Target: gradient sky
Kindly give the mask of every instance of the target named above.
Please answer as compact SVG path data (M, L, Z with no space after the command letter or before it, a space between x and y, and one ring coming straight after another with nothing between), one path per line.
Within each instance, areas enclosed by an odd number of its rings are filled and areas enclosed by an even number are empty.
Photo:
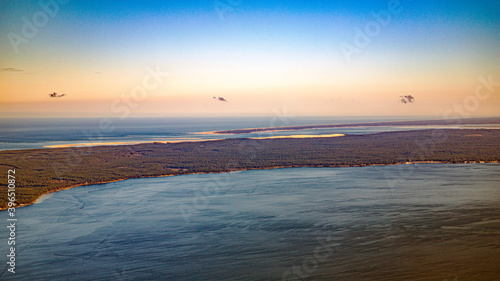
M488 98L474 101L474 93L479 84L478 77L492 76L494 81L500 81L500 1L400 1L401 12L391 15L390 22L364 46L347 60L341 48L347 44L354 46L357 30L363 30L375 20L372 13L388 9L389 1L252 1L248 0L192 1L70 1L66 4L58 4L58 9L43 25L43 10L38 1L0 1L0 117L64 117L223 116L272 115L285 110L289 115L360 116L439 116L465 103L471 116L500 115L500 84ZM134 99L132 92L147 79L149 69L157 68L169 74L157 86L147 90L143 99ZM32 22L37 15L40 26L33 36L20 43L17 54L9 36L23 36L24 18ZM412 94L417 99L414 104L401 104L398 96ZM54 91L67 96L55 99L47 96ZM229 102L225 103L214 100L213 96L225 97Z

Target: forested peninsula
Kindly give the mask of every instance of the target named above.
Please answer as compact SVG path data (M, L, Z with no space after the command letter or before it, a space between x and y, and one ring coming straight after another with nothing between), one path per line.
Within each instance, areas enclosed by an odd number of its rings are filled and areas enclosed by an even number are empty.
M499 162L500 158L500 130L490 129L432 129L400 132L390 132L361 135L348 135L341 137L309 138L296 139L292 138L268 139L233 139L197 142L175 143L154 143L133 145L21 150L0 152L0 165L2 169L0 176L0 209L6 209L8 201L8 170L15 170L15 201L18 206L31 204L43 194L78 186L104 183L133 178L168 176L199 173L216 173L252 169L262 169L288 167L345 167L375 165L387 165L423 162L458 163Z

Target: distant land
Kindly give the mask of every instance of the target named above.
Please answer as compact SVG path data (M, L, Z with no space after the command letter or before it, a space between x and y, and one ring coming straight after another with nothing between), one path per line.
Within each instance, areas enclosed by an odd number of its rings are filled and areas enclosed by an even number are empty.
M338 124L314 125L289 126L283 127L252 128L244 129L228 130L208 132L198 133L201 134L244 134L264 132L283 131L291 131L312 129L335 128L362 127L400 126L437 126L441 125L445 126L462 125L477 125L500 124L500 117L486 117L482 118L450 119L429 120L407 121L397 121L375 122L354 123Z
M0 164L3 168L0 174L0 208L5 209L7 205L7 169L16 169L16 203L22 206L33 203L43 194L78 186L105 183L134 178L169 176L199 173L215 173L254 169L263 169L293 167L343 167L375 165L388 165L423 162L458 163L498 162L500 158L500 129L427 129L401 132L390 132L361 135L346 135L342 137L256 139L232 139L198 142L172 143L155 143L132 145L20 150L0 152Z

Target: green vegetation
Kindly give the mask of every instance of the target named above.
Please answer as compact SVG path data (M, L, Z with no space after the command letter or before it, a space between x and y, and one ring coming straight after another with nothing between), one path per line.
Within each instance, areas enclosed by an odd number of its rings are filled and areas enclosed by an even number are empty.
M265 140L239 139L185 143L162 144L158 143L123 146L112 146L25 150L0 152L0 165L2 169L0 176L0 207L5 208L7 204L7 170L16 168L16 203L21 204L29 204L45 193L80 185L101 183L123 179L195 173L212 173L248 169L260 169L276 167L328 167L382 165L421 161L434 161L454 163L473 162L498 162L500 158L500 130L483 130L425 130L358 135L332 138L290 139L269 139Z

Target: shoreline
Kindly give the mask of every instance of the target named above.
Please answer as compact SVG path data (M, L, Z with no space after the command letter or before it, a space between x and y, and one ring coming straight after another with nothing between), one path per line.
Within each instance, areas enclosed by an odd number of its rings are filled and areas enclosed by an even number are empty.
M51 145L43 146L43 148L63 148L84 147L107 146L117 146L130 145L149 144L162 143L160 144L177 143L202 142L205 141L217 141L223 139L185 139L181 140L163 141L156 140L158 141L148 141L142 142L144 141L132 142L114 142L92 143L79 143L69 144Z
M298 168L337 168L360 167L383 166L411 165L418 164L454 164L458 165L469 164L499 164L499 161L465 161L460 163L443 161L413 161L411 162L405 162L390 164L370 164L348 165L326 166L327 165L313 166L277 166L258 168L252 168L240 169L232 171L208 172L201 172L181 174L174 175L170 174L153 176L146 176L122 178L114 180L108 181L89 184L79 184L60 188L46 192L42 194L30 203L21 204L14 209L25 207L35 204L41 198L46 195L70 189L78 187L107 184L117 182L134 179L151 178L159 178L168 177L189 175L206 174L212 174L229 173L245 171L256 170L270 170L275 169ZM0 212L8 209L8 207L0 207Z
M124 146L129 145L152 144L158 143L163 144L185 143L226 140L232 138L224 138L204 139L195 136L198 135L232 135L281 132L324 129L333 128L383 127L384 126L393 126L408 127L435 126L444 127L436 129L457 129L461 130L468 129L500 129L500 127L487 127L493 125L500 126L500 117L480 117L478 118L454 119L404 120L371 122L349 123L325 124L270 127L235 129L214 131L196 132L190 133L193 137L156 138L152 140L123 141L95 142L88 142L53 144L41 146L45 149L58 148L74 148L104 146ZM344 136L349 134L338 134L308 135L302 135L255 137L246 137L249 139L255 139L259 140L285 138L308 138L331 137ZM40 148L26 148L22 149L6 149L0 151L11 151L37 149ZM475 124L479 128L472 128L466 126L474 126ZM422 128L417 130L425 130L433 128Z
M234 135L243 134L247 134L267 132L290 131L309 130L329 128L344 128L367 127L398 126L410 127L415 126L452 126L475 125L498 125L500 122L500 117L484 117L480 118L458 119L440 119L418 120L389 121L373 122L349 123L328 124L316 125L302 125L292 126L272 127L250 128L240 129L224 130L194 133L194 134L203 135L232 134ZM467 129L465 128L457 128L460 129Z
M174 143L152 143L136 145L110 146L98 146L91 150L64 148L6 151L0 152L0 164L19 169L18 190L19 196L15 198L17 207L31 205L44 194L90 184L102 184L134 178L160 177L201 173L218 173L236 171L301 167L357 167L402 164L437 163L495 163L500 161L500 130L486 130L445 130L441 138L436 138L435 130L421 130L398 132L385 132L373 134L326 137L322 134L312 137L283 137L266 139L236 138L213 141ZM0 196L0 210L7 209L7 196ZM0 179L5 182L6 173L2 173ZM0 189L7 191L7 186L3 185Z
M157 144L192 143L214 141L219 141L227 139L190 139L192 140L182 139L184 140L164 141L157 141L135 142L115 142L93 143L80 143L68 144L52 145L44 146L44 148L76 148L85 147L108 146L120 146L129 145L152 144ZM344 134L325 134L323 135L300 135L278 136L260 137L254 138L247 138L250 139L256 140L275 139L279 139L288 138L292 139L313 138L323 138L340 137L347 136Z

